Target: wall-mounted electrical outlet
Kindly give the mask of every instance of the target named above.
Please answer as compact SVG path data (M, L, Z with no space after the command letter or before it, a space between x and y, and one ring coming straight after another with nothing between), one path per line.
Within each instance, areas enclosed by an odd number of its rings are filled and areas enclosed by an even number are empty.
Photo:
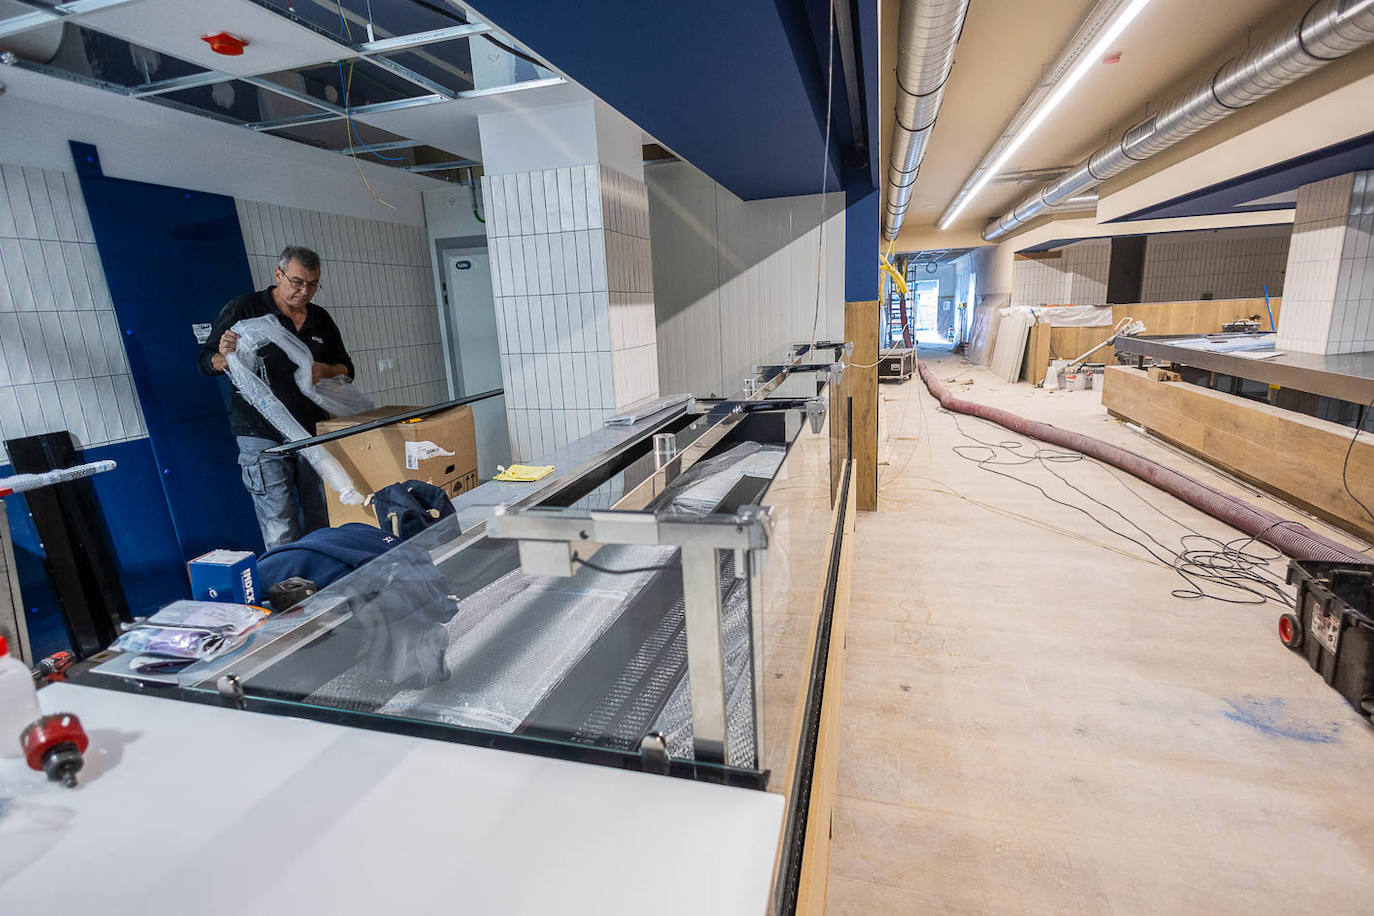
M394 371L395 367L395 360L391 358L378 359L378 372L385 372Z

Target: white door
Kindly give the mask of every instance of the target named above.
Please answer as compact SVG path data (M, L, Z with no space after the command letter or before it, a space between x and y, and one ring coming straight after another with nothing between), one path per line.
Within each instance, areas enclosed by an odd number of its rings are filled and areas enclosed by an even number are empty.
M449 353L457 396L464 396L502 387L500 355L488 253L484 248L445 252L446 307ZM495 398L473 404L478 446L479 472L484 480L496 474L496 464L507 465L511 459L504 398Z

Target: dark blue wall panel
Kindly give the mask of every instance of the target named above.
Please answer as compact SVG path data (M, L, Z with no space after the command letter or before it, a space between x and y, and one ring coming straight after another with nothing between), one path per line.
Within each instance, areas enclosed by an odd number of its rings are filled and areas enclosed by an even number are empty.
M1374 133L1369 133L1198 190L1124 215L1108 222L1169 218L1294 208L1296 204L1251 204L1247 202L1292 191L1304 185L1348 173L1374 169Z
M871 301L879 299L878 261L880 237L880 219L882 192L868 187L858 176L852 176L846 190L845 233L845 300L849 302Z
M254 289L233 197L105 177L94 146L72 143L73 154L148 430L155 475L140 480L149 489L139 495L149 502L161 500L169 510L177 556L184 561L216 547L262 550L262 543L250 501L241 484L234 441L228 429L228 385L220 378L202 375L197 365L199 349L192 324L212 322L227 300Z

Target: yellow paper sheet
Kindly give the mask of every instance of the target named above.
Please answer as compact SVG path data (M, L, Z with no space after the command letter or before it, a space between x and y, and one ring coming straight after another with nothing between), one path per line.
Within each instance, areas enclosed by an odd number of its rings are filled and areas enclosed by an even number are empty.
M537 481L551 474L554 470L554 466L543 466L513 465L502 470L493 478L498 481L517 482L530 482Z

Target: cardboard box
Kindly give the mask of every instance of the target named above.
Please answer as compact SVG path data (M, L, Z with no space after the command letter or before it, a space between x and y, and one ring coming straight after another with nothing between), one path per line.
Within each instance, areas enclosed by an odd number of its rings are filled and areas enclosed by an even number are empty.
M390 484L412 479L433 483L454 495L477 486L477 460L474 423L471 407L460 406L415 420L390 425L342 439L324 446L341 464L360 492L367 496ZM327 492L329 516L332 527L351 521L377 525L375 513L369 506L344 506L334 492ZM317 424L317 434L332 432L362 423L415 409L401 406L380 407L358 415L329 419Z
M259 603L258 591L256 582L257 572L256 555L251 551L233 551L221 549L209 552L189 561L187 565L193 599L200 600L254 605Z

